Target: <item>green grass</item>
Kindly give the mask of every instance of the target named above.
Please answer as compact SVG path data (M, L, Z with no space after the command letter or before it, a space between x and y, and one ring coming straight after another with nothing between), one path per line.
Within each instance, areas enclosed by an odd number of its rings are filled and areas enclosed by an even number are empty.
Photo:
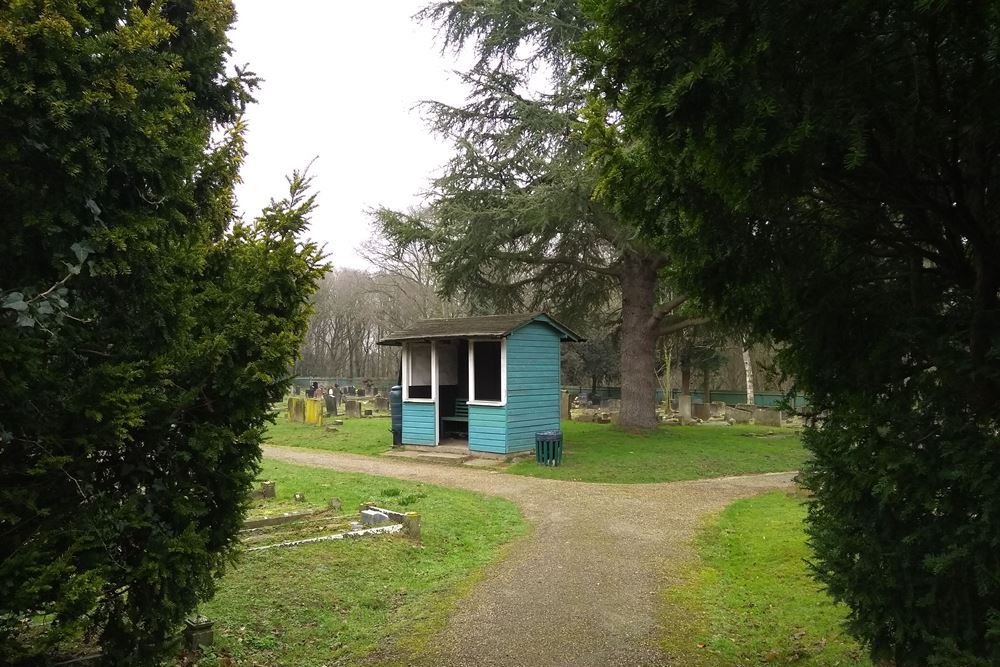
M702 561L686 584L666 592L666 651L681 664L708 667L794 665L805 667L870 666L864 650L841 629L846 610L832 601L809 576L804 560L809 556L802 524L805 512L801 499L779 492L739 501L729 506L699 534L696 545Z
M586 422L563 421L561 426L564 433L564 454L561 467L545 467L537 465L533 458L519 461L505 469L508 473L553 479L607 483L636 483L661 482L769 472L797 470L807 457L796 431L786 428L746 426L661 426L651 434L636 435L612 426ZM324 428L289 422L279 414L278 422L269 428L267 435L271 444L377 456L391 449L390 421L384 418L348 419L332 433Z
M255 514L265 513L269 506L277 513L289 508L324 507L331 496L341 499L345 513L370 500L393 509L420 512L422 519L422 539L419 544L403 537L385 536L314 544L245 554L238 566L225 575L214 598L199 610L216 622L216 647L212 652L240 665L286 665L300 667L349 664L392 663L421 652L430 636L443 625L452 603L479 577L483 567L500 556L504 545L527 531L527 524L510 501L418 483L291 465L265 459L261 477L276 480L277 499L256 501ZM307 503L292 503L293 493L304 492ZM204 657L202 665L233 663Z
M674 481L756 473L797 470L807 457L797 433L792 429L748 426L662 426L649 435L634 435L612 426L583 422L564 421L561 426L564 433L564 451L562 465L558 467L541 467L532 459L516 463L507 469L508 473L564 480L610 483L641 483Z
M317 427L288 421L284 414L279 414L277 422L269 427L267 431L268 444L370 455L378 455L392 448L392 436L390 430L390 419L377 417L371 418L342 418L345 423L341 426L332 426L332 418L326 418L326 425ZM327 425L335 428L337 432L327 432Z

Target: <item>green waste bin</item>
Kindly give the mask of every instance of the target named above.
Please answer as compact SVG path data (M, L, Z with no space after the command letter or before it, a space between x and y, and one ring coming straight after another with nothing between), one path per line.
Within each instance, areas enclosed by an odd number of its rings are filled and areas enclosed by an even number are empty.
M539 465L556 466L560 465L562 456L562 432L558 430L551 431L536 432L536 460Z

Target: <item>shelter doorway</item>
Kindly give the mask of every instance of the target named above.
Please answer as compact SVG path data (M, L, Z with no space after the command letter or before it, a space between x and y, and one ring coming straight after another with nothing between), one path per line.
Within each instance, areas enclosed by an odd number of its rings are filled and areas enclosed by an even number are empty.
M462 441L467 442L469 418L468 411L468 342L463 339L437 341L438 385L437 389L439 430L439 443Z

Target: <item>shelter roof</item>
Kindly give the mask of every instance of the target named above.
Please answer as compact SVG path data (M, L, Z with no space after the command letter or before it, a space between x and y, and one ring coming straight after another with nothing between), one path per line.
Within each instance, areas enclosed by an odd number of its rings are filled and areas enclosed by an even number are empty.
M379 341L379 345L400 345L405 342L458 338L474 338L478 337L495 338L506 337L518 329L533 322L541 322L550 326L558 332L562 341L573 342L581 342L585 339L544 312L494 315L459 318L436 318L420 320L405 329L392 333Z

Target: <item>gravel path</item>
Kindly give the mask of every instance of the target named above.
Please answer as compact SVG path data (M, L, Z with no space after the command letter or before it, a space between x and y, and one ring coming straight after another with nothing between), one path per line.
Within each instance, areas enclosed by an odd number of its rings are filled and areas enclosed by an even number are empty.
M516 503L535 528L530 537L518 543L503 561L493 565L468 597L461 601L442 635L437 640L434 664L454 666L631 666L672 664L655 643L661 635L659 591L671 584L680 565L693 557L689 542L703 514L720 510L735 499L789 486L794 473L779 473L659 484L613 485L546 480L446 465L266 446L264 456L288 462L425 482L505 497Z

